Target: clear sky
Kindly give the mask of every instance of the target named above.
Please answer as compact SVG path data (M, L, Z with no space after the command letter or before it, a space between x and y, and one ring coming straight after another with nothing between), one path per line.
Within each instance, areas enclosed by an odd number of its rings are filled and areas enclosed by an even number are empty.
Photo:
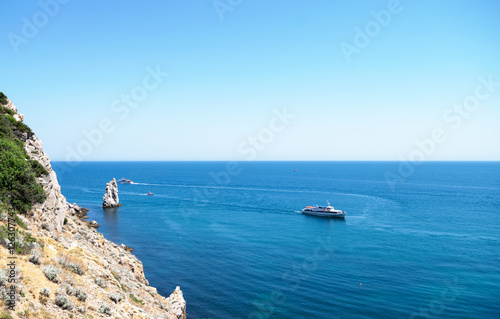
M26 116L25 121L43 141L45 150L53 160L79 159L85 160L396 160L424 154L424 160L500 160L500 64L500 1L382 1L286 0L110 1L42 0L38 1L4 1L0 6L0 53L1 69L0 88Z

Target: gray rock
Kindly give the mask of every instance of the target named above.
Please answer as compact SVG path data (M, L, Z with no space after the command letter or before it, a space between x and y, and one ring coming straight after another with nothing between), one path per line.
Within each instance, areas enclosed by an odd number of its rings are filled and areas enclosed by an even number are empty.
M109 208L123 206L119 203L118 190L117 183L115 178L113 178L113 180L108 183L107 182L106 191L103 197L103 208Z

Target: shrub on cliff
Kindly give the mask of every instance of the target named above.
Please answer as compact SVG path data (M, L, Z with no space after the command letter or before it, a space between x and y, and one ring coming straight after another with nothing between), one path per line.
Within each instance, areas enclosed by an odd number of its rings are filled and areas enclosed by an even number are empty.
M66 282L66 283L61 284L59 288L60 290L60 292L65 292L66 294L71 296L72 295L75 293L75 290L72 283L70 283Z
M42 295L46 297L50 297L51 293L50 289L48 288L41 288L40 293Z
M30 236L29 234L19 230L15 230L15 241L13 242L14 248L17 254L21 254L25 255L30 253L37 245L36 243L36 239ZM8 248L10 244L8 227L5 225L0 226L0 244L6 248Z
M102 288L106 288L107 286L106 281L101 277L96 277L95 279L95 283Z
M69 300L66 296L61 294L57 294L55 300L56 305L60 307L61 309L66 310L71 310L73 306Z
M109 316L113 315L112 314L111 308L108 305L102 304L99 308L98 310L99 312L107 315Z
M58 282L58 276L61 272L61 270L51 265L44 267L43 270L44 273L47 278L48 279L53 282L56 283Z
M85 302L85 301L87 297L87 293L80 287L76 289L75 294L75 295L79 301Z
M30 262L36 265L40 265L41 261L40 251L34 251L29 257L29 262Z
M2 105L6 105L8 103L7 98L7 96L2 92L0 92L0 104Z
M32 169L36 177L40 177L48 174L48 171L44 168L42 164L36 160L30 160L31 169Z
M7 311L3 311L0 315L0 319L13 319L13 318Z
M13 115L17 113L15 112L9 108L0 104L0 114L6 114Z
M11 206L17 211L21 213L25 213L29 211L33 204L42 202L46 199L46 195L43 189L36 180L36 177L48 173L38 162L28 161L29 156L25 152L22 142L15 136L14 131L15 127L7 117L13 118L9 115L0 115L0 200Z
M31 130L27 125L20 121L17 121L13 116L9 115L4 115L9 121L13 127L14 127L22 132L26 133L31 132Z
M57 258L57 262L65 268L66 268L79 275L83 275L84 273L84 268L83 264L79 261L69 256L62 254L58 254Z
M129 295L132 301L133 301L142 305L144 305L144 301L136 297L134 294L130 293L130 295Z

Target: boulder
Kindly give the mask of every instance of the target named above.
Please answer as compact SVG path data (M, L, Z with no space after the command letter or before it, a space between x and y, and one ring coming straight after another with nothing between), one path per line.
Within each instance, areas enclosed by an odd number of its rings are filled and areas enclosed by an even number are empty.
M107 182L106 191L103 197L103 208L109 208L122 206L123 205L119 203L118 190L117 183L115 178L113 178L113 180L108 183Z
M131 248L123 244L121 244L120 247L126 251L130 252L134 250L134 249Z
M22 114L16 114L12 117L15 117L13 118L20 122L23 122L24 120L24 115Z
M87 213L89 210L89 209L78 206L76 203L72 204L69 204L68 202L68 209L71 213L73 215L81 219L83 219L88 218Z

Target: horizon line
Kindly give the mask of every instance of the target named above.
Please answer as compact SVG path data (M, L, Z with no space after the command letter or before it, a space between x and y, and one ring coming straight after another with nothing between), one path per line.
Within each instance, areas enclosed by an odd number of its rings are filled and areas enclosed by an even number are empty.
M246 162L250 163L253 162L401 162L422 163L445 162L500 162L500 160L438 160L414 161L388 160L255 160L251 161L241 160L92 160L78 161L56 160L51 160L51 162L81 163L92 162L237 162L241 163Z

